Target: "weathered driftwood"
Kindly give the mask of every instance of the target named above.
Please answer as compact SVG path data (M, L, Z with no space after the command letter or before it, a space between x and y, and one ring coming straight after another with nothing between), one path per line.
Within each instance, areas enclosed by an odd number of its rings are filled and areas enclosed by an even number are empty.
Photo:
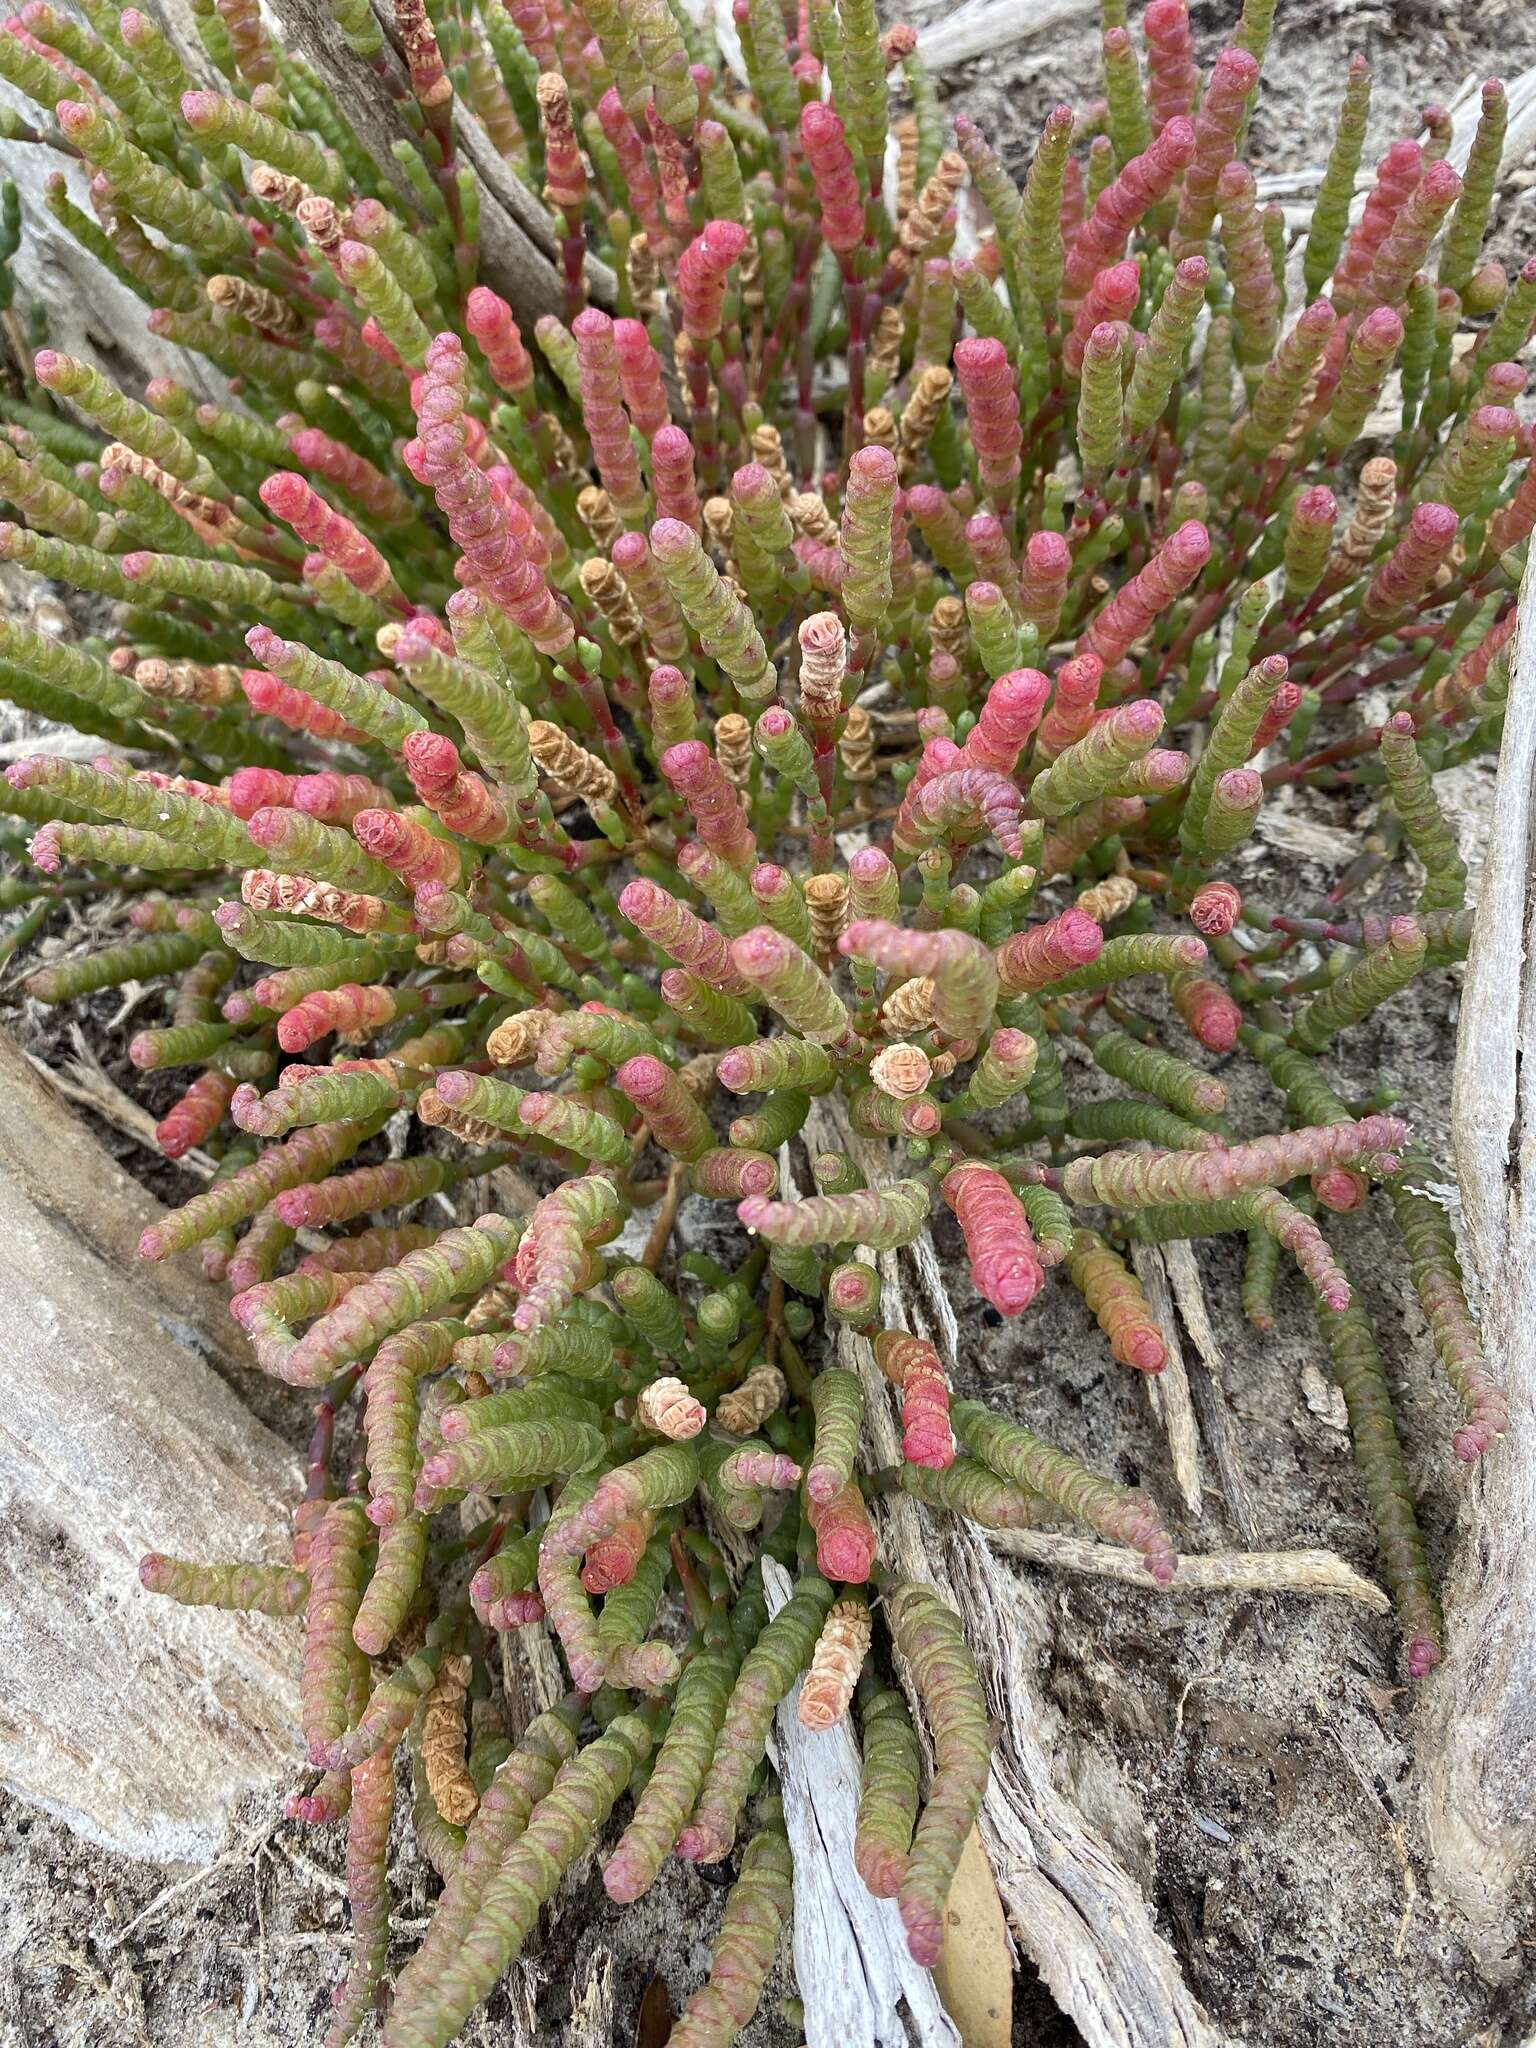
M992 1773L979 1825L1013 1932L1091 2048L1214 2048L1216 2038L1135 1881L1061 1788L1055 1762L1059 1721L1037 1678L1052 1630L1044 1599L994 1554L982 1533L951 1517L935 1518L909 1497L894 1496L880 1506L882 1557L896 1572L933 1583L963 1617L997 1731ZM952 1345L956 1334L927 1234L911 1249L931 1279L919 1292L897 1253L880 1254L883 1317L927 1336L930 1322L949 1322L941 1340ZM845 1328L839 1334L839 1360L860 1373L866 1392L867 1439L875 1465L890 1465L901 1457L895 1399L866 1342ZM815 1102L805 1136L811 1149L844 1149L877 1177L883 1166L876 1149L853 1133L837 1104Z
M147 308L56 223L44 207L44 180L62 170L72 201L85 208L87 180L79 160L66 160L45 147L14 145L5 150L4 172L18 187L25 225L22 243L11 265L17 281L16 307L22 315L34 299L48 306L50 344L114 375L129 388L140 388L151 376L172 375L203 399L216 398L220 381L206 360L155 337L146 327ZM0 100L27 111L32 104L0 85Z
M0 1036L0 1325L5 1331L5 1392L0 1419L0 1781L106 1847L144 1857L202 1859L219 1849L232 1803L253 1787L273 1792L294 1771L297 1704L293 1626L247 1617L178 1608L141 1590L136 1563L149 1548L204 1557L281 1558L286 1534L281 1501L293 1496L297 1462L207 1362L224 1353L227 1326L211 1290L177 1261L152 1270L133 1264L138 1232L161 1212Z
M1536 970L1530 951L1536 893L1536 585L1528 568L1487 853L1463 994L1453 1094L1453 1128L1464 1254L1479 1302L1485 1345L1507 1379L1511 1420L1505 1440L1468 1475L1447 1599L1449 1657L1426 1697L1429 1824L1438 1877L1470 1918L1482 1967L1498 1976L1519 1967L1519 1927L1512 1908L1536 1853L1536 1328L1530 1315L1536 1264Z
M1167 1589L1153 1585L1138 1554L1107 1543L1056 1532L1032 1530L997 1530L988 1535L992 1549L1047 1568L1111 1579L1147 1594L1152 1600L1244 1592L1349 1598L1380 1614L1392 1611L1389 1595L1336 1554L1325 1550L1179 1554L1174 1579Z
M1228 1518L1246 1543L1253 1544L1258 1536L1260 1519L1256 1495L1244 1468L1241 1445L1224 1386L1224 1358L1209 1315L1196 1252L1190 1241L1175 1240L1159 1248L1181 1320L1195 1349L1188 1370L1190 1389L1203 1437L1216 1466Z
M216 396L219 378L203 358L169 345L147 331L145 304L110 274L52 219L42 200L46 178L62 171L72 201L88 211L88 176L81 161L46 146L15 143L5 149L4 173L18 186L24 217L23 241L10 266L17 282L16 309L22 317L32 299L48 307L50 346L79 356L135 386L155 375L174 375L202 397ZM160 22L190 74L201 83L216 83L194 29L191 9L181 0L158 1L147 10ZM36 105L11 87L0 84L0 99L35 122Z
M1162 1373L1145 1381L1149 1404L1163 1425L1176 1483L1188 1513L1197 1520L1202 1512L1203 1492L1199 1463L1199 1436L1167 1266L1159 1246L1134 1246L1130 1255L1167 1349L1167 1362Z
M941 70L1025 41L1045 44L1047 50L1072 29L1093 18L1097 11L1094 0L1036 0L1028 7L1016 5L1016 0L967 0L921 30L918 49L932 70Z
M853 1850L859 1786L859 1754L846 1718L827 1730L807 1730L798 1720L800 1680L776 1712L774 1755L795 1871L793 1941L796 1975L802 1998L807 2048L907 2048L960 2048L960 2036L940 2003L932 1977L911 1960L895 1900L873 1898L854 1867ZM763 1575L770 1613L777 1613L792 1593L790 1576L771 1558L764 1558Z

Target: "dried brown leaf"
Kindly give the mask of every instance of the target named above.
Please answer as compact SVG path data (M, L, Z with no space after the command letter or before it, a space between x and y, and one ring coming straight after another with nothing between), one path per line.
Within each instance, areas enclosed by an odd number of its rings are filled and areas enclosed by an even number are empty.
M1013 1964L1004 1911L990 1863L974 1826L964 1845L948 1899L943 1949L934 1973L941 2001L960 2031L963 2048L1008 2048L1012 2037Z
M675 2016L666 1981L658 1973L648 1981L641 1999L635 2037L635 2048L663 2048L671 2033Z

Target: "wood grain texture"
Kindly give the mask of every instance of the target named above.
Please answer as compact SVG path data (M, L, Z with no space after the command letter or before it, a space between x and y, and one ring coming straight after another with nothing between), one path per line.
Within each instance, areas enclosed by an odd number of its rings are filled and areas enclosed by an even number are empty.
M1131 1261L1167 1349L1167 1362L1162 1374L1146 1377L1145 1390L1150 1404L1165 1433L1176 1483L1189 1515L1198 1520L1203 1506L1203 1490L1199 1464L1199 1435L1170 1283L1170 1271L1160 1247L1132 1246Z
M296 1769L295 1625L175 1606L138 1586L137 1559L150 1548L203 1558L282 1559L287 1535L283 1501L296 1492L296 1461L208 1362L238 1363L215 1298L184 1261L149 1270L132 1262L138 1232L161 1211L34 1074L10 1042L0 1037L0 1306L7 1383L0 1418L0 1781L107 1848L147 1858L201 1860L220 1848L232 1802L250 1789L276 1790Z
M1461 1195L1462 1249L1490 1360L1505 1377L1511 1407L1508 1434L1467 1476L1455 1560L1445 1591L1449 1658L1428 1689L1425 1724L1430 1833L1438 1878L1470 1918L1479 1962L1496 1979L1521 1968L1513 1901L1536 1859L1536 1326L1531 1315L1536 1268L1536 978L1531 945L1536 898L1536 584L1528 566L1521 594L1521 615L1486 858L1462 998L1453 1097L1455 1164Z
M806 2048L886 2048L886 2044L914 2044L914 2048L963 2048L960 2034L942 2008L931 1975L911 1960L895 1899L876 1899L864 1885L852 1862L861 1764L848 1717L823 1730L808 1730L797 1718L803 1678L776 1710L773 1753L794 1862L793 1944L796 1978L803 2002ZM792 1593L790 1577L771 1557L763 1560L763 1579L770 1614L777 1614Z

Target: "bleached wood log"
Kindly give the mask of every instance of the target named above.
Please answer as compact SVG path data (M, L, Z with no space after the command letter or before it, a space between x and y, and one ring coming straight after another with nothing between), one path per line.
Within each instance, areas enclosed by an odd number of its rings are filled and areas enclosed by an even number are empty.
M798 1680L776 1713L772 1752L783 1795L785 1822L794 1862L793 1950L809 2048L961 2048L959 2033L941 2006L931 1975L911 1960L895 1900L872 1897L852 1862L861 1765L847 1718L827 1730L807 1730L797 1719L803 1680ZM777 1614L792 1593L790 1576L771 1558L763 1559L763 1580L770 1614Z
M1105 1542L1055 1532L1023 1529L989 1531L986 1539L993 1550L1047 1568L1112 1579L1156 1601L1240 1592L1347 1598L1382 1614L1392 1611L1387 1594L1332 1552L1312 1549L1288 1551L1178 1554L1175 1577L1167 1589L1153 1584L1138 1554Z
M5 1392L0 1417L0 1782L107 1848L147 1858L203 1860L220 1848L233 1802L253 1788L273 1793L298 1770L295 1626L254 1617L180 1608L141 1589L136 1564L150 1548L202 1558L283 1559L287 1537L283 1502L295 1496L297 1461L208 1362L239 1363L220 1304L185 1261L149 1269L134 1263L136 1237L161 1211L35 1074L8 1039L0 1038L0 1326L5 1332Z
M918 51L932 70L941 71L1026 41L1050 44L1095 16L1094 0L1034 0L1033 6L1021 7L1012 0L967 0L921 30Z
M1506 1379L1510 1400L1509 1432L1466 1478L1455 1560L1445 1590L1449 1653L1425 1700L1430 1837L1438 1879L1470 1918L1479 1963L1491 1976L1507 1976L1520 1966L1513 1898L1536 1857L1536 1330L1530 1311L1536 1259L1536 974L1530 947L1536 884L1536 588L1527 568L1487 853L1462 998L1452 1106L1463 1258L1480 1307L1485 1348Z

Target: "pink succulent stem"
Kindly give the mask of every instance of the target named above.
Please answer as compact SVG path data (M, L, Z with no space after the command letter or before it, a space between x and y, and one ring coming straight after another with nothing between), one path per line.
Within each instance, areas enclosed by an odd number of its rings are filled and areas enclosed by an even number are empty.
M983 1297L1005 1317L1023 1313L1044 1283L1045 1274L1022 1204L1001 1173L974 1160L953 1168L941 1185L941 1193L961 1225L970 1262L972 1280Z

